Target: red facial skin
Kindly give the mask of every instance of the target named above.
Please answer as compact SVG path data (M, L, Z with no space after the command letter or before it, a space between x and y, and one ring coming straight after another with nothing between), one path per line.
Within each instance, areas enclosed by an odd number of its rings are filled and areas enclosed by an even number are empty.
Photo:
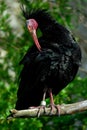
M31 19L27 20L27 27L30 33L31 34L36 46L37 47L39 51L41 51L41 47L38 40L36 33L37 27L38 29L38 24L35 19Z

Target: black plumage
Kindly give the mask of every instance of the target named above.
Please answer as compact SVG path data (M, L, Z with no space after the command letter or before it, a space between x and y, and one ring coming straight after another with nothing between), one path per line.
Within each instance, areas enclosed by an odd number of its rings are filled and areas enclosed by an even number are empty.
M71 35L70 31L58 23L53 19L51 17L47 12L46 10L40 10L32 11L32 13L30 13L27 11L23 9L23 13L26 20L30 19L34 19L36 20L38 24L38 28L41 30L42 34L42 35L38 40L41 46L41 51L38 51L37 47L34 45L30 48L29 49L20 63L24 65L23 69L20 75L20 82L17 95L16 109L26 109L31 106L36 106L40 105L40 103L43 97L43 92L45 88L49 89L50 88L52 89L52 93L56 95L57 94L71 82L74 78L78 70L81 60L81 51L79 46L76 42L72 35ZM47 97L49 96L47 92L46 98Z

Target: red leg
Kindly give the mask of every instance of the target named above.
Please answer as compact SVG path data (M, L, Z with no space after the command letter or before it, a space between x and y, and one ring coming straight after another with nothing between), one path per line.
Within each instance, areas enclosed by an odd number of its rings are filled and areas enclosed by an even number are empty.
M42 106L46 106L46 102L45 101L47 89L44 89L43 100L42 98L41 104Z
M60 109L59 105L55 105L54 102L53 98L52 89L49 89L50 100L51 112L50 112L51 114L55 107L57 110L58 115L60 115Z
M49 93L50 99L50 104L54 105L54 102L53 98L52 89L49 89Z
M46 103L45 98L46 96L47 88L45 88L44 91L43 98L41 102L41 105L37 108L39 108L38 115L39 118L40 114L40 113L43 108L45 113L46 109L45 111Z

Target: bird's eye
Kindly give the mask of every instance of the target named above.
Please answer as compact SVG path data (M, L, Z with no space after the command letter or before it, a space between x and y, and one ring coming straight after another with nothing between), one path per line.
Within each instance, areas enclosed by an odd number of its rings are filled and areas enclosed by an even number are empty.
M29 25L29 27L32 31L33 27Z
M29 25L28 25L28 28L31 33L33 29L33 27Z

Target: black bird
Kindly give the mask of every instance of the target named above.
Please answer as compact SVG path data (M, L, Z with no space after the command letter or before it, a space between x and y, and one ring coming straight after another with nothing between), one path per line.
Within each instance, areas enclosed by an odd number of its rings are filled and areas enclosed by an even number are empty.
M81 51L79 46L73 37L71 33L71 32L61 25L51 17L47 11L43 9L39 9L35 11L30 12L23 8L22 7L23 14L26 19L27 28L31 34L35 44L34 43L30 49L29 47L29 49L23 58L19 63L24 65L23 69L20 75L20 82L18 91L17 96L16 109L20 110L21 109L26 109L32 106L39 106L41 101L43 101L41 105L46 105L44 101L46 97L50 97L51 106L55 106L52 95L52 92L55 96L72 81L75 77L77 73L81 60ZM37 38L36 33L38 27L42 33L42 36L39 38Z

